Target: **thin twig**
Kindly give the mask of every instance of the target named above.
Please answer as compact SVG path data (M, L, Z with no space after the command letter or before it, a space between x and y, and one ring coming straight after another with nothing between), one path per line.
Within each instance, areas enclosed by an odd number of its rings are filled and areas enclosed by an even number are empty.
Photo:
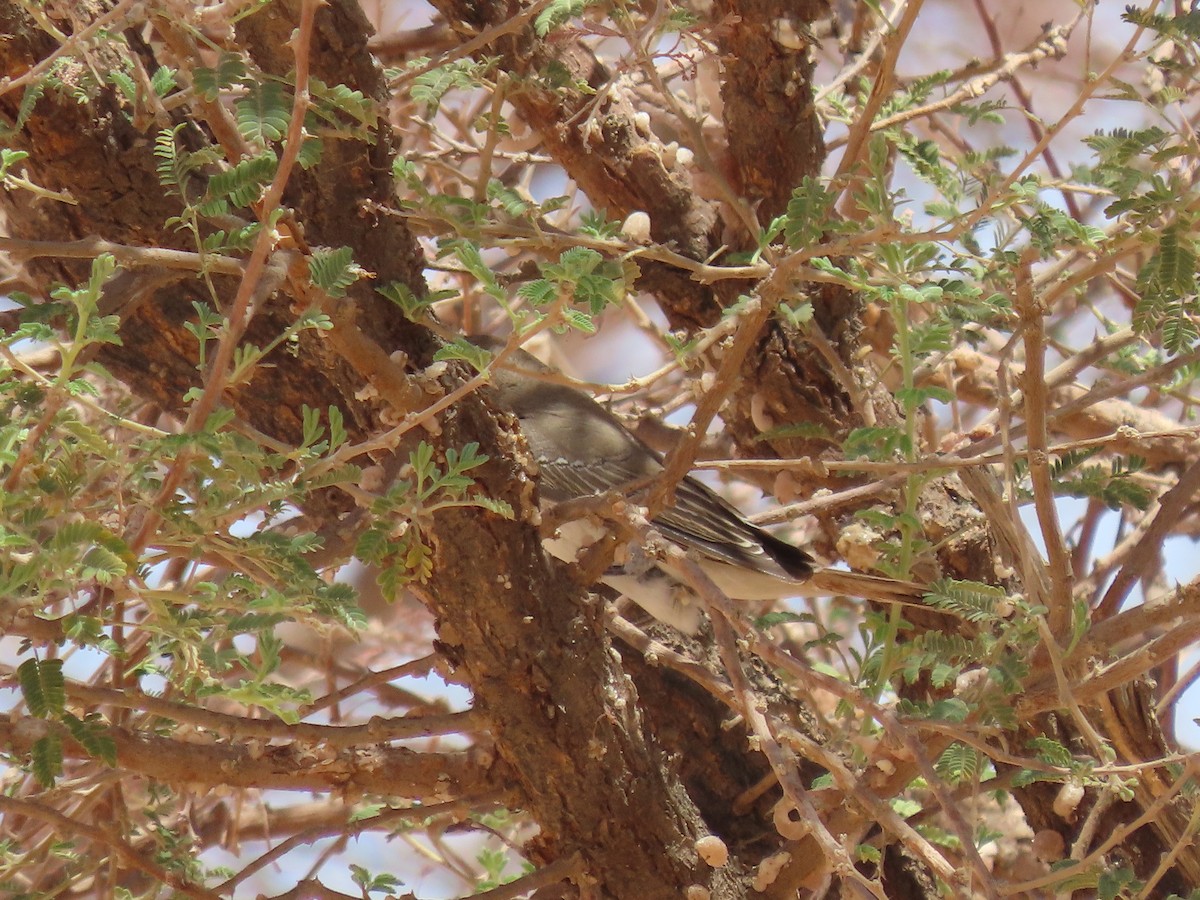
M230 896L236 887L248 878L293 850L321 839L336 836L348 839L369 831L392 829L404 822L420 822L432 817L443 816L462 817L505 802L506 792L500 790L464 797L441 803L386 810L376 815L349 821L341 823L319 825L296 833L253 860L215 889L216 895Z
M1033 490L1035 507L1049 559L1050 592L1049 615L1049 630L1061 647L1069 641L1072 619L1072 601L1070 557L1063 542L1049 466L1046 418L1047 408L1044 378L1045 353L1043 311L1033 294L1031 270L1037 251L1031 248L1022 254L1017 270L1016 303L1022 321L1025 350L1024 396L1027 437L1026 455Z
M39 820L52 828L62 837L66 835L77 835L110 849L118 860L133 869L140 871L186 896L202 900L220 900L220 891L211 892L184 879L174 872L166 869L137 851L126 842L97 826L80 822L39 803L28 800L0 795L0 811L13 815L22 815Z
M218 712L187 704L173 702L134 691L120 691L68 682L65 689L70 696L91 705L103 705L140 711L212 731L230 739L303 740L339 748L448 734L459 734L478 730L480 723L473 711L405 717L372 717L370 721L359 725L328 725L305 723L292 723L270 719L258 719Z
M304 121L309 105L308 83L310 46L316 10L321 0L303 0L294 44L296 85L288 131L276 172L257 209L264 226L259 232L228 314L224 331L219 340L203 391L190 410L183 427L184 433L195 433L201 429L224 395L235 351L249 322L252 301L264 276L276 237L271 221L281 205L284 188L298 159L303 141ZM161 521L161 513L178 489L191 465L190 454L181 451L168 470L154 501L146 510L139 527L128 543L131 551L136 554L150 541Z

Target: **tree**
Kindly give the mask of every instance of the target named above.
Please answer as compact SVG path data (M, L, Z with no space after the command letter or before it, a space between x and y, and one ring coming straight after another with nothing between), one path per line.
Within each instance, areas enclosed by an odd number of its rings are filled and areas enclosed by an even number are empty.
M1192 762L1171 731L1200 598L1196 581L1171 586L1169 538L1194 539L1200 465L1191 414L1197 361L1194 82L1200 14L1073 5L1022 45L1007 45L999 6L819 4L434 0L434 24L375 36L360 5L347 0L190 4L93 2L65 5L0 2L6 285L0 431L0 615L13 708L1 728L7 763L0 883L17 895L343 896L346 892L618 897L1192 895L1200 888ZM629 498L601 498L583 510L655 544L638 519L699 459L732 491L754 484L787 505L764 514L822 558L929 585L924 604L900 608L840 597L772 610L710 602L711 629L693 640L657 623L632 624L590 587L611 556L561 566L542 553L535 471L516 424L488 387L491 356L458 336L491 328L566 362L603 344L609 354L657 353L663 367L610 392L633 426L666 454L669 478ZM990 44L942 71L919 53L954 15ZM380 850L390 841L420 847L440 880ZM1071 89L1053 116L1031 85ZM1125 103L1121 129L1101 121L1108 100Z

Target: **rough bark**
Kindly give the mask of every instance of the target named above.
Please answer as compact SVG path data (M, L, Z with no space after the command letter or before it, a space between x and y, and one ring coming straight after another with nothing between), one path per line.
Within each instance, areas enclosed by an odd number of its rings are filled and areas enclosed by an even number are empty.
M682 885L708 882L716 891L729 877L700 867L690 843L707 830L653 737L644 728L637 696L592 608L584 606L580 589L546 565L535 528L476 511L444 514L432 534L439 560L426 594L437 618L441 648L467 682L505 760L513 764L524 801L543 829L541 861L581 852L591 882L613 897L676 897ZM8 233L25 239L64 240L102 233L110 241L138 245L185 244L162 225L180 210L175 199L165 195L154 174L153 135L134 130L113 92L101 87L88 105L46 95L9 145L33 151L31 173L42 186L70 191L79 205L7 203ZM352 245L356 260L383 281L402 280L418 295L424 292L414 240L399 220L362 215L364 202L391 202L390 138L382 131L373 142L344 146L317 169L290 182L289 202L309 244ZM300 405L342 407L357 439L379 427L379 408L354 398L363 385L353 366L316 340L305 340L300 353L275 352L259 367L251 384L226 398L243 421L286 443L299 440ZM170 411L196 382L196 343L182 327L200 293L173 285L123 316L122 343L101 358L132 390ZM444 447L477 441L493 461L479 474L483 489L528 513L528 480L513 438L514 423L487 407L481 397L467 397L446 420L441 437ZM339 2L320 10L313 49L313 72L379 97L378 71L365 54L366 28L355 3ZM414 373L430 362L437 342L429 332L408 323L392 307L363 288L342 303L353 308L348 320L387 354L403 350ZM10 37L0 50L0 70L17 75L45 58L57 46L14 4L1 5L0 26ZM246 36L263 65L284 69L288 63L281 36L292 33L298 4L278 3L247 21ZM258 309L245 339L265 343L289 322L296 299L287 286ZM86 268L78 263L35 261L29 271L38 284L79 280ZM0 97L0 112L15 123L19 95ZM137 33L127 33L132 46L150 52ZM191 123L192 140L209 140Z
M493 461L479 473L483 488L520 511L513 523L480 511L447 511L436 523L437 566L425 596L438 619L440 648L469 686L528 807L542 828L540 861L581 853L589 882L613 897L676 897L689 884L703 884L721 898L747 895L746 872L763 853L761 846L719 873L698 862L692 843L710 830L745 838L745 822L722 819L723 806L764 772L761 758L711 743L725 714L707 695L693 696L662 673L621 661L583 592L544 558L529 518L529 474L512 421L479 397L468 397L444 423L439 440L444 448L477 440ZM37 183L73 194L79 206L4 202L11 236L63 241L96 234L131 245L187 246L162 224L180 209L156 179L151 134L131 125L111 89L101 87L85 105L47 94L8 145L33 151L30 167ZM659 144L638 131L626 99L611 95L596 109L598 131L578 126L592 97L531 84L512 101L592 200L616 218L638 209L650 212L653 237L700 261L725 242L720 205L699 198L664 161ZM736 187L758 200L763 222L780 209L798 178L821 167L820 131L805 98L812 92L803 52L760 42L769 4L728 2L718 8L739 23L722 34L723 46L737 57L726 82L730 164ZM397 149L385 128L369 143L341 142L318 169L292 177L287 201L308 245L348 246L379 282L398 281L423 294L420 250L400 219L363 212L393 199L390 157ZM282 441L298 440L301 405L342 407L358 437L381 428L381 407L358 399L363 373L318 338L304 337L299 353L276 352L228 401L243 421ZM766 395L777 421L820 423L840 435L861 420L852 400L818 353L797 334L771 322L748 354L725 416L734 434L751 444L754 395ZM102 361L136 393L170 410L197 381L195 341L183 326L200 291L177 282L123 315L122 346L107 350ZM939 564L959 576L994 582L993 537L969 495L934 488L923 512L929 536L942 543ZM330 83L345 83L383 102L385 87L366 51L366 28L355 4L338 0L320 11L312 70ZM385 355L401 350L414 378L431 362L437 339L360 285L342 305L343 323L367 335ZM514 76L532 77L552 58L598 90L610 77L581 46L550 47L526 28L488 48ZM734 290L715 291L662 264L647 265L643 287L657 297L675 325L712 324ZM0 3L0 70L14 77L47 57L57 46L13 3ZM278 2L245 21L241 36L265 70L287 72L296 5ZM854 298L829 291L813 298L819 320L844 361L857 353ZM245 339L263 344L290 322L303 295L288 282L258 309ZM517 13L516 3L436 3L452 26L474 34ZM35 261L28 268L38 285L79 281L85 266L67 261ZM1069 831L1051 811L1048 791L1030 790L1020 795L1032 822ZM1171 847L1159 830L1142 828L1134 862L1141 872ZM889 860L908 897L935 888ZM813 442L775 441L774 451L796 456L814 450ZM131 30L125 36L149 64L157 50ZM0 114L14 124L20 96L0 96ZM185 135L197 146L213 138L193 121ZM690 754L690 741L702 741L705 753Z

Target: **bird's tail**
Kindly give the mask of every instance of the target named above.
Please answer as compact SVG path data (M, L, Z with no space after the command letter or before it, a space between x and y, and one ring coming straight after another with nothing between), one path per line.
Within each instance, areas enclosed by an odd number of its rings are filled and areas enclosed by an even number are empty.
M841 595L879 602L910 605L927 606L923 601L930 589L916 583L836 569L818 568L804 585L806 594L817 596Z

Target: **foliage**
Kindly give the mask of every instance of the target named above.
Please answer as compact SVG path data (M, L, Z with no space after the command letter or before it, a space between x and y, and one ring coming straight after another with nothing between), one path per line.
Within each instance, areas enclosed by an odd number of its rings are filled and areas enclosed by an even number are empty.
M1180 653L1191 643L1195 581L1176 590L1170 541L1195 541L1195 379L1200 370L1196 109L1200 16L1155 5L1113 12L1094 4L1009 47L994 3L973 7L995 48L935 46L946 11L900 3L891 22L876 3L845 5L838 27L734 3L724 17L702 4L547 0L499 22L489 4L438 3L446 26L370 45L395 68L379 70L362 34L330 28L325 4L298 4L319 23L270 21L291 36L281 67L252 27L283 9L271 2L163 9L121 3L104 22L46 4L8 4L50 50L10 67L0 157L7 216L40 235L55 221L62 241L4 238L18 284L0 346L0 620L8 639L0 886L23 897L106 889L115 896L222 895L271 889L255 873L279 855L325 881L283 888L376 895L423 889L425 859L459 895L570 880L615 897L627 864L644 896L682 894L712 875L677 834L652 867L598 850L665 825L616 818L572 844L569 776L626 754L644 764L616 810L662 795L682 833L729 839L721 889L762 892L768 873L818 894L888 894L899 856L943 897L964 887L990 895L1180 896L1200 879L1193 771L1158 725L1178 701ZM536 508L537 464L486 386L493 357L461 333L510 332L583 378L651 372L611 391L616 415L636 406L665 420L643 430L672 463L730 451L773 457L753 483L801 502L787 519L822 560L872 571L899 594L772 603L691 640L657 623L649 643L583 604L540 555L509 572L471 543L502 521L546 538L560 510ZM586 551L567 575L652 563L659 537L642 514L669 487L655 482L582 510L621 539ZM449 554L470 561L512 608L454 620L438 565ZM467 647L498 649L524 679L513 698L486 694L506 675L463 656ZM99 140L113 170L62 174L62 147ZM737 751L671 745L688 728L734 733ZM553 591L566 617L526 615L523 599ZM1126 854L1096 827L1102 816L1140 848ZM713 703L661 689L659 667ZM1022 810L1044 830L1033 842L1014 837ZM580 726L578 684L598 705ZM1071 92L1052 108L1031 84ZM829 158L796 136L822 130ZM731 484L751 465L714 462ZM1051 859L1059 821L1071 855ZM751 33L765 59L739 59Z

